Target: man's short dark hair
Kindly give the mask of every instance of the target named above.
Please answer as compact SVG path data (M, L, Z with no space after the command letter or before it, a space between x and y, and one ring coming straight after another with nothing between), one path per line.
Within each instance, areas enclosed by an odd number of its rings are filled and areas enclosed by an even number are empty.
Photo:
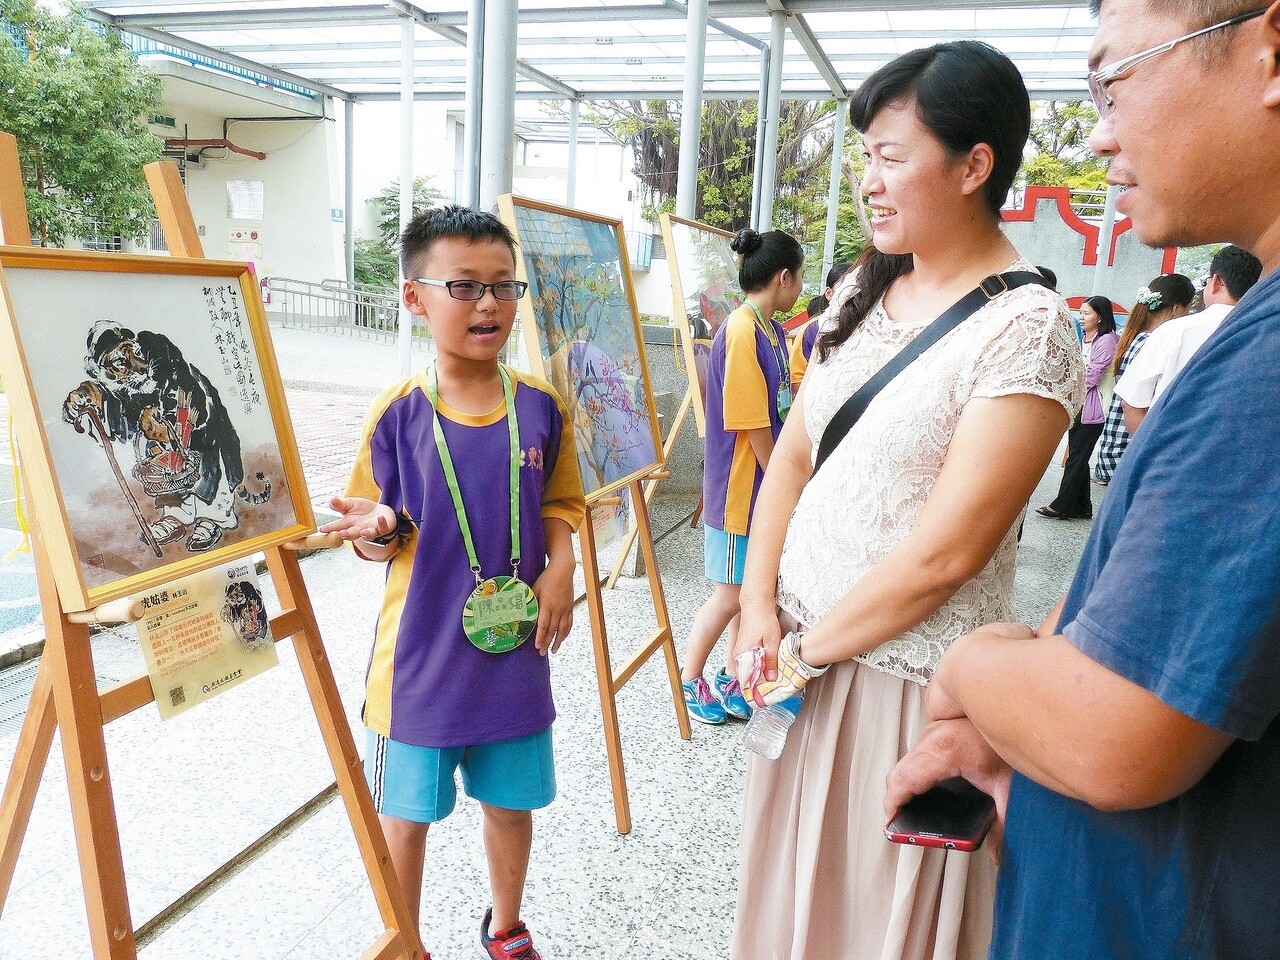
M1153 12L1180 19L1186 24L1189 31L1212 25L1265 5L1253 0L1145 0ZM1207 59L1211 59L1226 51L1235 28L1226 28L1191 41ZM1089 7L1094 17L1098 17L1104 0L1090 0Z
M1236 245L1228 245L1216 254L1210 264L1209 276L1219 276L1226 285L1228 293L1233 300L1239 301L1258 280L1261 273L1261 263L1259 259Z
M1036 266L1035 268L1045 279L1048 283L1051 289L1057 291L1058 281L1056 273L1048 267L1042 266Z
M412 272L416 263L427 253L432 244L442 239L459 238L472 243L499 242L506 244L514 259L516 242L511 232L494 214L458 205L447 205L428 209L414 216L401 235L400 240L401 269L406 276Z

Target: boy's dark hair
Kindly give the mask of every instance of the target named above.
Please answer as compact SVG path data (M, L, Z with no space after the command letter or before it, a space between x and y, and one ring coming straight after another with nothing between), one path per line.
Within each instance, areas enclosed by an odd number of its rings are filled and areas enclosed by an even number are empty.
M749 293L765 288L782 269L798 273L803 266L804 254L801 245L791 236L781 231L771 230L762 234L749 228L739 231L729 246L739 257L739 284L744 293Z
M807 316L811 318L818 316L826 309L829 304L829 299L820 293L809 300L806 309Z
M1209 275L1219 277L1225 282L1230 297L1238 302L1258 280L1261 273L1261 261L1256 257L1236 245L1228 245L1216 254L1210 264Z
M1057 276L1055 272L1046 266L1040 266L1038 265L1034 268L1048 281L1050 288L1056 291L1058 282Z
M846 262L836 262L829 270L826 276L824 289L833 287L848 271L852 267L852 263Z
M515 239L509 229L493 214L458 205L446 205L425 210L415 215L400 236L400 249L401 269L406 276L413 272L414 266L436 241L448 238L459 238L475 243L490 241L505 243L515 258Z

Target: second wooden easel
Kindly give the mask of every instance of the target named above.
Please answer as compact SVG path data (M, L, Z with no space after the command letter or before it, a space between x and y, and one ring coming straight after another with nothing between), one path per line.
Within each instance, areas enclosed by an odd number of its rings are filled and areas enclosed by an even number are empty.
M52 527L42 519L59 506L51 484L27 484L33 545L47 640L0 808L0 911L5 903L56 728L61 734L93 954L97 960L135 960L139 948L128 902L123 859L103 727L153 701L150 679L143 674L98 693L87 624L137 620L141 603L128 597L87 611L68 610L55 585L48 540ZM267 548L266 561L283 609L270 623L274 638L293 637L297 658L385 929L362 955L363 960L425 957L377 819L295 552L292 544ZM177 256L204 256L176 168L163 162L148 166L147 173L170 250ZM9 134L0 134L0 226L4 243L30 244L16 142ZM26 456L24 472L27 481L42 448L30 399L16 391L11 409Z

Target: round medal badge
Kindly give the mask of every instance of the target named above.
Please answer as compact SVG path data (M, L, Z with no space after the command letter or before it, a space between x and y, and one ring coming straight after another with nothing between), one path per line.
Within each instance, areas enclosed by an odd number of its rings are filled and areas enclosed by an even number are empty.
M533 634L538 618L538 602L531 588L520 579L508 576L497 576L481 582L470 595L464 607L462 618L463 629L469 641L480 650L490 653L505 653L519 646Z

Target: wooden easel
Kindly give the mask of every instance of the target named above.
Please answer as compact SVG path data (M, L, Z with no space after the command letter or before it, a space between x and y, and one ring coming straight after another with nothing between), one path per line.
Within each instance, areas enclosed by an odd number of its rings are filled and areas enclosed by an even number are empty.
M61 734L93 953L96 960L133 960L138 954L126 889L123 860L104 738L104 725L153 701L149 678L143 674L98 694L87 624L139 620L141 603L128 597L85 612L67 612L58 594L40 520L43 492L27 488L36 508L31 511L33 548L47 639L0 809L0 910L6 900L56 726ZM276 641L293 636L297 658L379 909L385 930L362 955L362 960L423 959L424 953L380 828L296 556L301 542L267 549L267 564L283 608L270 622ZM149 164L146 173L170 250L177 256L204 257L176 167L169 162ZM7 244L30 244L15 138L0 133L0 227ZM24 401L13 414L26 450L38 449L34 415Z
M632 825L617 710L617 695L640 668L660 649L664 655L680 736L687 741L691 738L691 728L683 696L681 674L663 586L658 568L644 486L655 484L657 479L631 481L627 488L631 493L636 528L657 620L657 629L645 644L635 651L621 669L614 673L609 650L595 535L589 513L579 532L582 560L610 777L618 833L629 833ZM595 502L603 504L609 501L602 499Z
M664 655L680 736L687 741L692 735L684 701L679 665L663 586L657 565L645 488L670 475L664 469L665 456L651 466L638 466L635 475L587 495L588 513L580 529L579 536L607 754L618 833L630 833L631 820L617 711L617 693L659 649ZM617 506L622 488L630 491L634 513L634 537L639 536L658 628L615 674L609 652L596 539L590 513L592 506ZM619 251L627 250L621 220L506 194L498 198L499 215L519 240L521 233L515 208L520 207L609 225L616 235ZM638 365L644 379L655 446L657 434L657 416L653 406L643 339L640 332L629 259L622 255L619 263L632 317L636 319ZM536 326L532 320L523 330L532 372L549 380ZM523 257L517 256L517 277L530 280ZM526 317L533 318L532 292L526 292Z

